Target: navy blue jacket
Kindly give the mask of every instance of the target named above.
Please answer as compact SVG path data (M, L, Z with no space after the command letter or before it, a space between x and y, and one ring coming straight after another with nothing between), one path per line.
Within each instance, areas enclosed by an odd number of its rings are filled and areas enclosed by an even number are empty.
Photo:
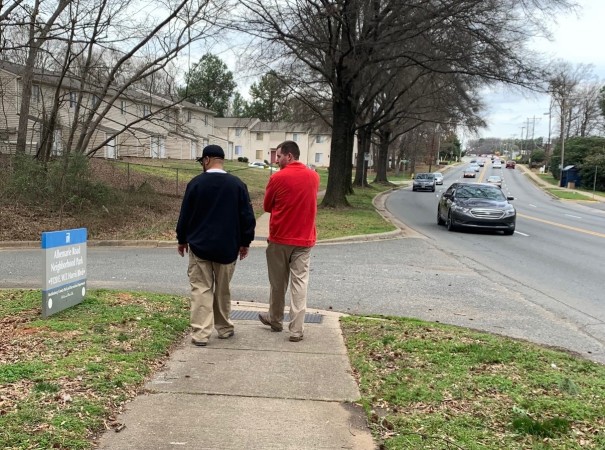
M191 251L200 258L222 264L228 264L234 262L237 258L240 247L249 247L254 237L254 232L256 223L247 187L240 179L228 173L212 172L206 172L195 177L188 183L184 196L176 230L178 244L188 244Z

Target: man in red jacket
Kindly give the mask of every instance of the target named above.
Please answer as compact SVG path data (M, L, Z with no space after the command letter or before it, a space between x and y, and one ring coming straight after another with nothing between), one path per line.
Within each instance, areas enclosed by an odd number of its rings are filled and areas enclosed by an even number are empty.
M298 161L301 152L295 141L285 141L277 147L276 158L281 171L272 175L267 186L264 199L264 210L270 214L268 245L266 255L270 285L270 301L269 312L259 314L259 320L264 324L271 327L272 331L282 331L285 305L285 296L289 283L291 296L290 310L289 341L298 342L303 339L304 318L306 310L310 260L310 252L316 241L316 228L315 223L317 208L317 194L319 186L319 175Z

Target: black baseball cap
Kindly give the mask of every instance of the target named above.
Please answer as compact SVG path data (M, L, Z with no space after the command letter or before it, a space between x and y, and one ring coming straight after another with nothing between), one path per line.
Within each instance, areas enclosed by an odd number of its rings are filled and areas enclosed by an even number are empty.
M223 150L220 146L216 145L212 144L214 145L209 145L204 148L203 152L201 157L196 158L196 161L201 162L202 159L206 157L215 158L219 158L224 159L225 155Z

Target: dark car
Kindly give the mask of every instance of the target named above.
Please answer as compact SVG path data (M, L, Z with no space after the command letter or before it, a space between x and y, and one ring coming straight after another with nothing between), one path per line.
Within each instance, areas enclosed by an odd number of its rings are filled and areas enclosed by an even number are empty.
M433 173L417 173L413 181L413 191L422 190L428 190L434 192L435 190L436 182L435 177Z
M446 226L450 232L462 228L490 229L503 231L505 235L511 235L515 232L516 218L516 210L508 201L515 198L505 196L497 186L481 183L454 183L443 193L439 201L437 215L437 224Z
M515 169L516 162L512 160L507 160L506 163L505 168L510 168Z

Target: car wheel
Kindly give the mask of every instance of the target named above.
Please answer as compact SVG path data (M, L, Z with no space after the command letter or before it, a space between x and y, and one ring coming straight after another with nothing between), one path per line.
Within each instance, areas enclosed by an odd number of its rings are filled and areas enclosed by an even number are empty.
M417 191L415 190L417 189L413 187L413 192Z
M450 231L455 231L456 229L456 227L453 222L451 211L448 214L448 216L446 222L446 226L449 232Z
M437 211L437 224L440 225L444 225L445 223L445 222L441 217L439 213L439 208Z
M432 190L432 192L435 192L435 187L433 187Z
M512 229L504 230L504 235L513 235L515 230L513 227Z

